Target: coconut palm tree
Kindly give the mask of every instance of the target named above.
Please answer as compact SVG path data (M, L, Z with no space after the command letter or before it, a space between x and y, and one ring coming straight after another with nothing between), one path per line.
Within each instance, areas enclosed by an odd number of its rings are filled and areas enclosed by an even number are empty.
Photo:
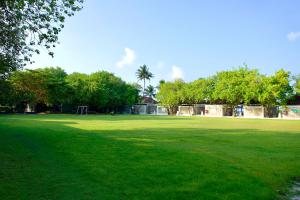
M151 81L149 80L155 76L150 72L148 67L144 64L145 65L140 66L136 73L136 75L138 79L139 80L143 80L144 85L143 86L143 98L145 94L145 84L146 80L147 80Z
M145 89L145 93L148 97L152 98L155 97L156 93L155 91L155 87L154 87L151 85L150 85Z

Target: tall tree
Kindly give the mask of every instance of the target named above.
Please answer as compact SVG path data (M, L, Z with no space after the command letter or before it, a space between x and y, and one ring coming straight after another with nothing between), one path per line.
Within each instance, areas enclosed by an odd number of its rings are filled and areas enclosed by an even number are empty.
M147 96L152 98L155 97L156 93L156 90L154 86L150 85L147 85L149 86L145 89L145 93Z
M260 90L258 94L258 98L260 103L265 106L270 107L278 105L286 105L287 101L290 99L293 94L293 89L291 85L290 84L290 73L282 69L278 71L275 74L268 77L264 76L260 85Z
M211 98L210 97L212 92L211 88L211 84L212 84L211 78L206 79L202 78L199 79L194 81L186 84L184 87L184 91L182 91L182 101L186 104L193 104L200 103L209 102Z
M45 81L42 76L41 72L37 70L24 70L20 71L17 71L10 76L9 80L12 86L14 92L13 97L14 101L14 104L17 104L21 102L26 102L32 104L30 105L35 105L38 103L47 103L47 93Z
M120 78L115 76L115 75L106 71L99 71L89 75L85 74L77 73L71 73L67 78L68 85L72 88L72 93L69 95L70 103L74 107L81 105L88 105L91 110L100 111L100 112L117 111L121 107L127 105L132 105L138 101L138 88L134 85L128 84Z
M146 80L147 80L151 81L149 80L155 76L150 72L148 67L144 64L145 65L140 66L136 73L136 75L138 79L139 80L143 80L143 96L145 96L145 84Z
M80 10L83 0L20 0L16 1L12 0L1 0L0 3L0 73L0 79L5 79L9 73L23 66L27 63L32 63L32 55L40 52L39 47L45 47L48 51L49 55L53 56L53 52L50 50L55 46L58 41L58 35L64 26L65 17L74 15L75 12Z
M295 92L299 94L300 94L300 73L299 75L295 77Z
M246 67L241 67L235 70L225 71L218 72L215 77L215 84L214 89L212 95L214 101L218 101L218 100L231 106L235 106L239 104L244 103L249 104L250 102L257 101L258 91L257 86L260 81L260 76L257 70L250 70Z
M40 77L38 78L42 79L44 86L45 91L46 89L47 97L47 103L53 105L58 105L63 103L67 101L68 95L67 95L69 87L68 86L66 80L67 74L62 68L58 67L46 67L48 68L43 68L35 70L36 71L40 73Z
M89 87L89 77L87 74L75 72L73 73L68 75L66 79L66 81L68 85L70 88L70 93L68 97L69 102L67 103L74 105L74 106L83 105L87 105L89 101L91 94Z
M167 82L161 85L160 89L156 96L160 103L161 104L167 106L168 106L169 112L170 113L174 114L176 113L176 109L179 105L183 103L182 100L182 91L185 86L186 82L185 84L182 80L178 79L173 82Z
M162 84L163 85L166 81L162 79L158 82L160 83L156 86L157 87L155 88L159 90Z
M126 92L125 92L123 97L121 98L126 102L123 105L131 106L136 103L138 102L139 98L139 87L138 89L137 85L133 84L126 84L125 89Z
M66 94L68 88L65 79L67 75L63 69L57 67L57 68L51 67L47 68L32 70L22 70L14 72L9 78L7 82L10 82L12 89L11 94L11 103L15 105L22 102L26 102L34 106L38 103L45 104L49 106L59 105L65 102L68 97Z

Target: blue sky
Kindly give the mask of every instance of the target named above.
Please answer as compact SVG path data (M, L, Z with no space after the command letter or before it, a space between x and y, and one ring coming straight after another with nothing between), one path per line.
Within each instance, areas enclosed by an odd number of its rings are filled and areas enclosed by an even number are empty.
M54 58L49 57L45 51L40 55L35 57L36 63L27 68L34 68L52 66L59 66L63 68L69 73L74 71L88 73L100 70L106 70L114 73L129 82L136 82L135 72L140 65L146 64L155 75L152 85L161 79L170 80L181 77L186 81L191 81L201 77L206 77L212 75L217 71L229 69L247 63L250 67L259 69L261 73L270 74L281 68L290 71L294 74L300 74L300 1L275 1L252 0L247 1L233 0L224 1L216 0L172 0L86 0L81 11L66 21L65 28L59 35L60 45L54 50L55 54Z

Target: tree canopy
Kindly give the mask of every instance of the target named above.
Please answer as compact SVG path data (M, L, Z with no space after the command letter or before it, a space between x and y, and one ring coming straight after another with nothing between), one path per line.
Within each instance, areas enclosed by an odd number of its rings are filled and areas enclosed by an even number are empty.
M164 83L159 86L160 89L157 95L159 102L164 105L168 105L174 107L184 104L209 103L217 103L226 104L234 107L241 104L247 105L252 104L260 104L268 107L276 105L285 105L288 99L290 99L293 94L293 89L290 84L290 73L283 70L277 71L274 75L268 76L260 74L257 70L248 69L246 66L231 70L222 71L211 77L198 79L192 82L186 83L182 81L177 81Z
M162 104L169 107L169 111L172 113L175 113L176 111L176 107L183 103L182 98L182 89L184 88L185 84L182 80L176 80L173 82L166 82L160 85L160 89L156 96L157 98L160 102Z
M261 79L260 75L257 70L250 70L246 67L241 67L235 70L223 71L217 73L215 77L215 81L214 88L212 95L212 99L215 101L220 101L227 104L234 106L240 104L244 104L242 103L249 104L257 101L258 89L257 85L261 84Z
M2 100L2 104L10 104L15 106L24 103L28 103L34 106L41 104L48 106L62 105L62 104L71 109L70 112L80 105L85 105L89 106L91 110L102 112L116 111L123 106L130 105L138 102L138 90L135 85L128 84L120 78L111 73L105 71L101 71L90 74L91 75L76 72L69 75L61 68L48 67L47 68L32 70L20 70L13 73L8 80L8 85L10 89L6 101Z
M154 86L150 85L149 84L145 90L145 95L149 97L154 98L156 95L156 88Z
M300 73L299 75L295 77L295 90L299 95L300 93Z
M33 70L19 70L12 73L10 77L1 83L6 94L0 93L0 105L8 105L13 107L17 107L26 104L30 104L36 107L41 106L50 108L63 105L64 112L70 112L80 105L87 105L92 110L99 112L104 112L119 111L125 106L130 106L139 102L139 93L141 89L138 84L128 84L120 78L109 72L105 71L100 71L89 74L80 73L76 72L68 74L62 69L58 67L49 67ZM163 105L168 106L170 113L175 113L178 106L184 104L226 104L232 107L242 104L246 105L259 104L269 108L279 105L286 105L287 101L294 95L297 89L297 81L294 87L291 86L290 73L284 70L280 70L269 76L261 74L256 70L250 69L246 67L240 67L232 70L222 71L210 77L206 78L200 78L191 82L185 82L182 80L176 80L173 82L160 81L157 94L156 88L150 85L145 90L145 94L149 97L155 97Z
M0 79L4 79L8 74L29 62L32 63L32 55L40 52L40 47L45 47L48 51L49 55L53 56L52 48L58 43L58 35L64 26L64 23L67 16L71 16L82 8L81 6L83 0L24 0L12 1L14 0L2 0L0 3L0 73Z
M293 93L293 89L291 85L290 84L290 73L285 71L281 69L281 70L277 71L275 74L268 77L267 76L263 76L261 86L260 84L260 89L258 93L258 101L263 105L268 106L281 105L285 105L288 100L292 97Z

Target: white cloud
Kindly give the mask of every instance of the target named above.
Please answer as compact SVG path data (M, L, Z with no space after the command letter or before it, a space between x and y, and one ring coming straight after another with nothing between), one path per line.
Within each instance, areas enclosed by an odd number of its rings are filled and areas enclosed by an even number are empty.
M180 67L173 65L172 68L172 75L171 73L172 79L176 80L174 79L183 79L184 75L183 77L183 72Z
M131 64L135 61L136 57L135 51L129 48L125 48L125 50L124 48L125 54L120 61L117 62L116 65L118 68L122 68L126 66L126 65L130 65Z
M298 39L300 39L300 31L298 32L291 32L287 34L287 39L292 42Z

